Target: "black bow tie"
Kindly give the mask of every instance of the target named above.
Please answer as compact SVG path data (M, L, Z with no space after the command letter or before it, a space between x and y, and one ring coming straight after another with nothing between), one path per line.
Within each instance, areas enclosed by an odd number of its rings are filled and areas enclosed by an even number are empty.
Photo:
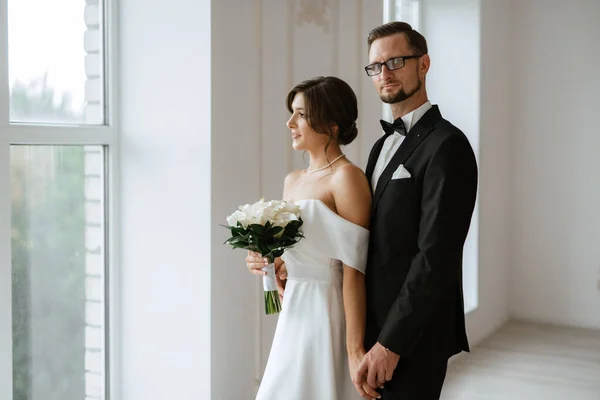
M397 118L393 123L390 123L384 120L380 120L381 125L386 134L386 136L389 135L394 134L392 133L397 132L400 134L405 136L407 134L405 126L401 118Z

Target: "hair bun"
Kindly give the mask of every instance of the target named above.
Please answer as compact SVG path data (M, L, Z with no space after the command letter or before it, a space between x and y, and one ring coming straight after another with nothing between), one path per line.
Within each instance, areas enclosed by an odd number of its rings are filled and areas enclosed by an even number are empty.
M338 139L339 144L342 145L347 145L349 144L357 137L358 133L356 122L353 122L349 128L339 134Z

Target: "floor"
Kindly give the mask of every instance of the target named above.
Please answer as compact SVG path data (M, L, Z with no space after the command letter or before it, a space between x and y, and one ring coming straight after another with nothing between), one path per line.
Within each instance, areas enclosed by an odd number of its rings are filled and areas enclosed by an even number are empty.
M448 400L600 400L600 331L514 322L510 322L468 354L461 355L450 365L441 399Z

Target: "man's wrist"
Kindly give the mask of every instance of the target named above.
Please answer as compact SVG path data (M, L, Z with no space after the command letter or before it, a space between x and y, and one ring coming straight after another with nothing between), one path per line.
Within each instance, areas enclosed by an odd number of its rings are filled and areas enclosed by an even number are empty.
M384 350L387 355L393 355L398 356L400 355L396 353L391 350L384 345L382 343L378 342Z

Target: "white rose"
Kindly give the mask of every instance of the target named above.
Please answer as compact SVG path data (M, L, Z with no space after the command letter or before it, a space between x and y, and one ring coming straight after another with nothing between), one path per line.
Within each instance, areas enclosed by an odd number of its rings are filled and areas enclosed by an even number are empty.
M280 203L276 201L271 201L267 203L263 203L257 204L255 212L257 216L259 216L262 222L260 223L263 225L268 221L273 221L276 217L277 212L280 207Z
M283 201L280 205L278 212L275 217L277 219L283 219L286 225L290 221L294 220L298 220L300 217L300 209L297 205Z
M298 216L295 214L291 212L279 212L276 217L274 223L274 225L282 227L284 227L291 221L293 221L298 220Z
M300 208L296 204L283 201L280 204L279 212L287 212L295 214L298 218L300 215Z
M245 213L239 210L237 210L226 219L229 226L236 226L239 221L245 229L248 225L248 219Z
M256 203L252 205L251 204L247 204L239 208L241 212L245 215L245 219L247 224L252 224L261 223L259 214L257 213L258 209L257 203Z
M230 226L236 226L238 221L245 228L251 224L259 224L264 226L268 221L277 226L285 227L290 221L299 219L300 213L300 209L297 205L283 201L274 200L266 202L262 198L254 204L247 204L240 206L238 210L228 217L227 221Z

